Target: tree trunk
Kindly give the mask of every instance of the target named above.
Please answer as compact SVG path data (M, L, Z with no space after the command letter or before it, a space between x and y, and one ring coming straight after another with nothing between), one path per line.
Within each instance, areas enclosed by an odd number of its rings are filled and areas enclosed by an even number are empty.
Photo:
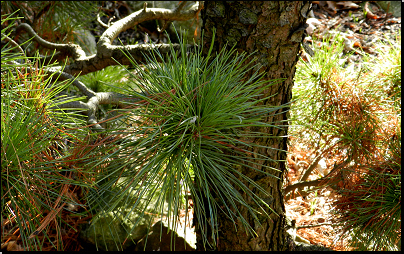
M217 28L213 53L218 52L227 42L230 47L235 45L238 52L252 53L256 51L254 55L257 59L255 63L261 64L260 72L266 72L265 79L272 79L285 78L285 80L270 87L264 96L275 95L264 102L268 105L280 105L290 102L292 94L292 88L298 55L304 32L306 17L310 4L309 2L269 2L265 1L253 2L241 2L237 1L217 2L206 1L202 14L204 34L204 50L206 55L211 43L213 28ZM240 207L243 215L258 234L257 236L247 235L245 229L238 224L236 230L233 223L224 216L219 216L219 237L216 248L218 250L272 250L279 251L291 249L289 243L285 229L285 209L282 191L283 187L283 178L286 167L284 162L273 163L265 162L269 166L279 169L281 172L276 171L268 172L280 178L277 179L247 168L243 169L244 174L252 179L271 194L272 198L263 197L277 214L273 213L268 209L269 218L265 216L258 216L261 226L248 214L247 210ZM276 139L257 139L252 141L263 145L287 151L287 125L278 129L273 128L265 130L274 135L283 137ZM286 152L269 149L260 149L259 153L264 154L276 160L286 160ZM270 116L265 120L278 125L285 125L289 115L285 112L274 116ZM199 231L197 229L197 250L204 249ZM244 199L253 207L257 206L244 194ZM264 166L260 170L269 171Z

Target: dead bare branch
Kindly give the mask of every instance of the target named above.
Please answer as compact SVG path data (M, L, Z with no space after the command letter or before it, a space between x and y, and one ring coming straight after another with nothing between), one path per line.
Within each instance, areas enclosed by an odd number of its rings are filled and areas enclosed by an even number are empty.
M133 13L109 26L107 30L101 36L97 44L97 54L87 57L79 45L71 44L58 44L49 42L39 37L31 27L25 23L21 24L17 27L17 31L22 30L26 31L43 47L51 49L55 49L72 56L75 61L63 69L63 72L73 75L81 74L82 75L100 70L108 66L116 65L120 64L125 65L130 65L130 62L123 52L127 52L137 61L141 63L145 62L144 55L148 55L152 50L157 49L163 54L170 52L170 44L149 45L143 44L139 45L117 46L112 44L115 38L122 32L144 21L157 19L167 21L167 22L176 20L180 21L192 19L196 16L201 6L198 2L186 10L182 11L182 4L176 10L172 10L159 8L145 8ZM173 44L174 50L179 50L179 45ZM193 47L190 44L188 48Z
M82 60L87 57L86 56L85 52L83 51L79 45L69 43L67 44L60 44L49 42L43 39L33 30L31 26L26 23L21 23L16 29L17 34L20 30L24 30L32 37L34 37L34 40L38 42L41 46L50 49L55 49L57 50L65 53L72 56L76 60Z
M350 157L343 162L337 165L335 165L333 169L325 176L319 179L318 179L311 181L298 182L298 183L287 186L284 191L285 199L285 200L289 200L291 193L289 192L296 191L298 194L305 187L321 187L325 185L330 186L332 186L333 180L331 177L333 174L347 166L352 160Z
M320 224L308 225L296 226L296 229L307 228L318 227L326 225L334 225L334 223L318 223Z
M100 17L100 15L101 14L97 13L97 20L100 25L105 28L109 28L109 26L102 21Z

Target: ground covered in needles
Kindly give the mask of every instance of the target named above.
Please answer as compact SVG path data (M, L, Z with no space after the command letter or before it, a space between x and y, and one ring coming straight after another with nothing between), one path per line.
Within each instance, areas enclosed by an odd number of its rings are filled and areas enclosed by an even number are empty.
M383 59L384 55L377 50L386 45L379 42L388 44L388 40L401 45L397 38L401 40L401 17L395 17L374 3L355 1L313 1L314 5L313 14L307 21L309 34L304 40L311 45L321 45L323 39L330 35L340 34L345 40L344 53L354 53L349 56L345 54L341 56L341 61L345 61L345 67L351 66L360 67L364 62L364 53L378 59ZM347 238L341 238L341 229L336 224L332 217L333 203L337 194L332 188L325 188L304 196L295 195L285 202L287 214L295 223L297 229L296 233L312 244L320 245L335 250L353 250L347 247ZM289 146L288 165L289 170L287 177L286 185L297 183L305 170L313 162L316 152L310 147L305 146L301 140L291 139L293 145ZM316 180L333 168L335 158L329 156L322 159L314 173L309 176L308 180ZM301 61L307 58L307 53L303 52Z

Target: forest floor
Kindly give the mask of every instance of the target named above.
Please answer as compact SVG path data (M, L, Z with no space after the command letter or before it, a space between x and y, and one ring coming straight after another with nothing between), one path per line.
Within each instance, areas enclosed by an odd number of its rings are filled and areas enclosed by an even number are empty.
M313 43L318 43L329 34L339 32L344 38L347 51L356 51L348 60L348 64L361 64L362 60L361 50L377 58L377 49L380 45L380 41L387 43L385 35L391 41L395 40L397 35L401 37L400 31L401 29L401 17L395 17L387 13L378 6L368 2L363 6L359 7L356 3L360 1L340 1L336 3L329 1L314 1L313 11L314 17L309 17L308 21L309 27L306 31L310 34L304 40ZM340 228L336 226L333 220L332 209L336 193L330 188L323 188L304 197L297 195L285 202L285 206L288 216L296 222L297 234L306 239L312 244L320 245L331 249L340 251L345 250L353 250L347 247L347 240L340 238L342 232ZM287 175L287 180L288 184L293 184L298 182L305 169L307 169L314 159L315 153L316 152L303 145L294 145L289 147L288 162L289 171ZM325 166L328 170L332 168L333 162L332 158L324 158ZM312 174L307 181L318 179L320 174ZM397 43L401 46L401 41ZM299 143L299 141L293 143Z

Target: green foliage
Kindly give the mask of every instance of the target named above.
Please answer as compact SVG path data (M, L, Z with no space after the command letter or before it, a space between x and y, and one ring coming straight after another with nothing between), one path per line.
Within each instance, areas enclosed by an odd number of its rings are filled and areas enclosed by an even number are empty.
M150 202L156 194L158 210L163 210L163 201L168 200L168 213L170 227L176 229L180 207L188 207L188 199L182 199L180 194L189 190L193 198L196 219L200 222L205 244L208 238L217 240L217 214L222 211L235 223L242 223L248 232L255 233L238 209L238 204L248 208L251 216L258 220L257 214L265 214L268 208L267 204L251 191L251 186L268 196L266 191L240 172L241 167L257 170L254 166L272 159L252 151L258 144L247 142L253 138L276 138L267 133L251 130L255 127L275 127L270 123L265 123L264 118L282 108L265 106L259 103L268 98L260 98L262 91L276 81L261 81L261 76L256 73L244 81L244 75L255 68L246 62L246 56L237 54L234 49L229 50L224 48L214 58L210 56L212 46L207 57L203 57L200 48L188 53L183 41L179 56L172 48L167 58L156 51L149 57L145 68L132 61L139 75L133 75L133 87L123 88L121 93L140 98L140 102L130 105L119 113L128 115L126 121L132 127L125 131L120 130L115 132L123 137L119 140L119 148L108 154L94 166L99 170L97 191L92 198L103 210L112 211L123 203L135 212L143 201ZM240 192L244 192L257 204L252 208L242 197ZM129 192L135 193L136 201L126 202ZM213 235L208 235L209 227ZM111 191L112 186L118 187Z
M291 129L293 133L302 133L311 146L324 150L332 146L335 152L348 155L355 160L362 156L368 156L379 146L384 134L380 131L385 128L385 116L391 119L391 115L397 115L397 110L391 107L391 103L387 100L388 94L384 92L382 84L386 85L389 83L367 73L367 66L360 69L345 69L341 66L345 61L343 54L343 42L336 37L330 46L328 41L324 41L322 47L315 49L316 54L312 59L309 55L307 62L301 61L297 69L296 84L293 96L296 101L292 115L293 125ZM397 62L397 58L393 60Z
M392 102L397 111L401 111L401 46L396 43L401 41L401 32L397 37L395 43L387 39L388 43L380 43L381 46L377 48L378 50L379 56L370 67L374 70L372 77L374 83L380 87L380 90L384 92L384 96L380 99L386 100Z
M398 129L399 135L390 142L390 154L384 161L371 165L367 165L367 171L363 178L356 182L351 188L347 188L341 191L342 197L335 205L336 210L340 216L339 221L343 221L345 225L344 229L347 235L351 237L351 246L355 247L359 250L383 250L396 251L400 249L399 245L401 240L401 137L401 133Z
M120 66L109 66L101 70L90 73L79 77L80 81L87 85L87 87L91 89L95 92L120 92L120 88L115 88L124 86L124 80L128 75L126 69Z
M57 82L56 75L45 76L44 69L48 66L40 66L38 57L28 58L20 53L15 53L17 47L9 43L2 48L1 57L2 62L1 69L2 74L1 87L1 169L2 195L1 202L3 230L2 239L10 241L20 235L24 250L36 250L63 249L63 240L67 236L62 234L63 229L69 232L69 226L60 215L67 203L82 206L79 201L71 196L72 190L89 187L85 182L80 180L80 174L84 174L74 159L70 158L64 141L71 140L75 141L84 139L84 135L89 133L84 129L78 129L72 130L72 127L84 126L84 122L77 119L74 112L66 113L57 109L62 99L66 102L74 100L70 98L55 98L56 95L71 84L67 82ZM12 26L10 16L2 16L2 25L8 20L11 24L1 31L2 41L5 40L8 29ZM55 83L50 83L53 77ZM76 218L84 214L77 214ZM24 62L19 65L15 62ZM56 228L56 232L51 230Z

